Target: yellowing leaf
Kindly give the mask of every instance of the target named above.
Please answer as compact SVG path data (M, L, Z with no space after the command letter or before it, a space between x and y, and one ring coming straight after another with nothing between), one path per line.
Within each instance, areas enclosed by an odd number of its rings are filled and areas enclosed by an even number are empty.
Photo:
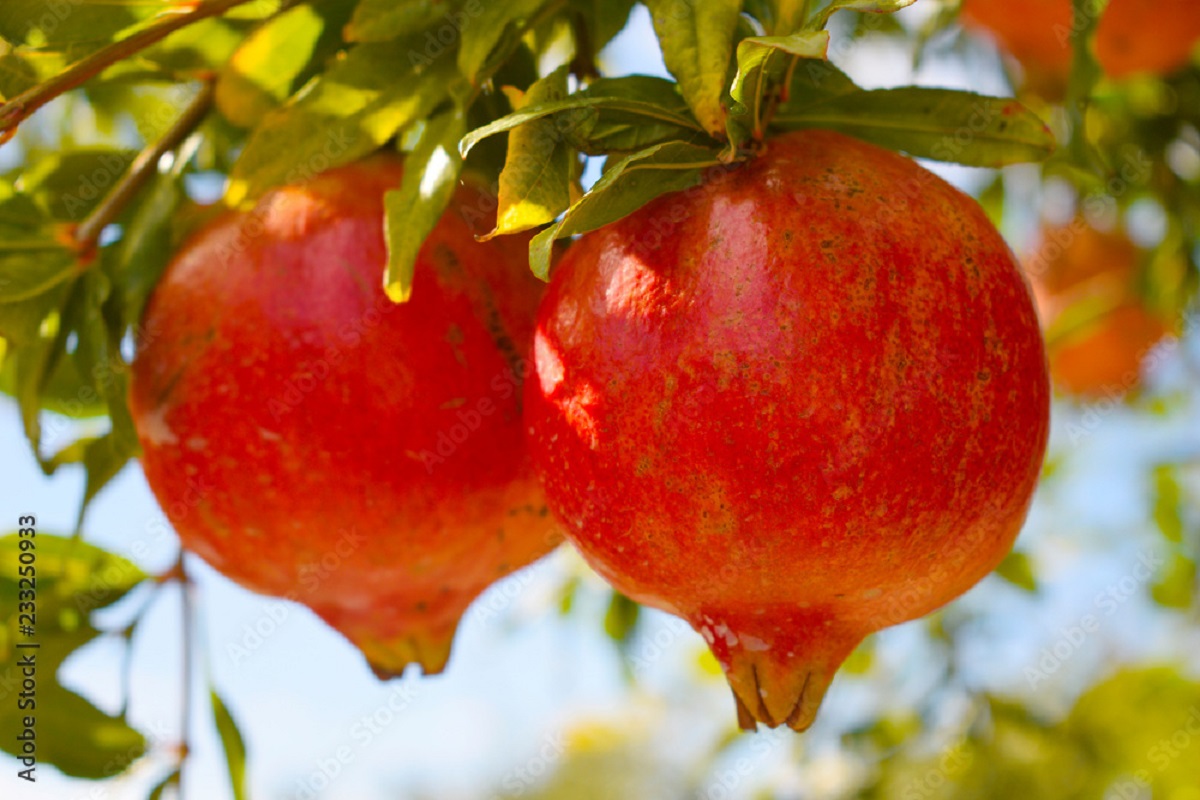
M326 73L315 79L285 106L266 115L254 131L232 171L226 200L236 205L275 186L298 181L329 168L351 162L379 148L401 128L421 118L437 107L454 87L455 69L452 59L426 59L422 54L396 43L358 45Z
M648 0L647 4L652 14L654 27L661 45L666 66L679 83L684 97L704 129L717 138L725 137L725 111L722 107L741 5L740 0Z
M412 152L407 156L401 187L385 195L385 232L388 251L388 260L385 277L385 289L392 302L405 303L411 296L415 266L420 247L450 203L462 168L462 159L458 151L458 143L465 130L465 119L460 108L455 107L428 122Z
M1014 551L1007 556L996 569L997 575L1015 586L1030 592L1036 592L1038 587L1036 578L1031 561L1026 554Z
M532 121L510 132L506 162L499 179L497 226L488 237L527 230L552 221L570 205L570 189L572 154L564 132L555 123L555 118L544 117ZM522 106L563 100L567 93L567 70L565 66L534 84L526 95L518 101Z
M291 92L292 85L306 65L323 30L324 22L308 5L300 5L270 20L249 36L220 71L215 93L217 108L233 124L244 127L251 127L265 114L283 102Z

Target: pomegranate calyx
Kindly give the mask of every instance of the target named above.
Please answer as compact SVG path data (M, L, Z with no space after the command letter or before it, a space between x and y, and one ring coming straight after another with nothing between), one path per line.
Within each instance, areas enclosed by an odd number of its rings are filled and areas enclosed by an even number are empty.
M784 725L800 733L811 727L824 697L839 667L866 635L861 633L845 630L829 617L788 614L772 608L771 613L729 614L704 613L695 616L691 623L701 634L724 671L735 698L739 728L753 732L760 723L771 729Z
M410 665L417 665L425 676L437 675L443 672L447 664L458 623L457 618L448 625L425 629L406 627L401 635L383 635L367 627L353 628L343 625L335 625L363 654L371 670L379 680L384 681L401 676Z

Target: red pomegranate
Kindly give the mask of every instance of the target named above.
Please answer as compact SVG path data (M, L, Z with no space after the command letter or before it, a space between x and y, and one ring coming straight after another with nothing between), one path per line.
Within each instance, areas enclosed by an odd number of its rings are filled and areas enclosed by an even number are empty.
M1044 350L1030 293L1010 250L975 202L907 158L829 131L806 131L771 139L764 154L689 191L663 196L616 224L584 237L563 257L541 306L534 338L534 376L525 386L529 442L551 506L571 539L600 574L632 598L683 617L704 636L734 689L740 725L809 727L838 666L866 634L934 610L974 585L1006 555L1027 513L1047 439L1049 390Z
M1109 0L1096 24L1094 42L1095 55L1105 74L1118 80L1141 74L1168 75L1188 65L1200 39L1200 4L1192 0ZM1062 92L1073 60L1072 36L1075 25L1072 0L963 0L961 7L962 20L967 27L990 34L1002 48L1022 64L1028 73L1027 80L1036 88Z
M484 217L486 195L464 186L419 253L411 302L394 306L382 291L385 258L383 194L401 183L402 163L380 155L268 193L250 213L229 213L201 229L175 257L153 295L144 317L145 338L134 364L130 401L142 445L145 476L187 548L245 587L302 601L357 645L380 675L398 674L411 662L434 674L444 667L458 620L472 599L489 584L549 551L558 539L524 446L520 418L522 366L542 285L528 274L523 242L476 243L466 219Z

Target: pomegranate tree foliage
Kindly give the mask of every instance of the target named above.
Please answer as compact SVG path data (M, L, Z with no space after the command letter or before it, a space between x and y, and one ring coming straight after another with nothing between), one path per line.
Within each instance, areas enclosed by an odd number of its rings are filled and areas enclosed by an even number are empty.
M140 311L174 248L211 212L189 200L188 180L204 174L226 178L224 203L244 206L269 189L391 146L408 153L407 175L388 197L388 293L399 302L410 294L413 258L463 170L479 171L498 189L492 236L539 229L530 251L531 269L546 276L557 242L613 222L664 192L686 188L747 157L773 132L828 127L919 157L990 168L1030 160L1111 217L1147 200L1161 211L1163 233L1149 249L1138 281L1145 298L1179 316L1195 284L1200 171L1179 166L1200 127L1200 69L1117 84L1102 81L1087 49L1079 47L1066 100L1021 93L1018 100L919 87L865 90L825 58L889 38L909 44L915 55L972 50L947 0L918 27L900 25L891 15L912 0L646 0L673 81L626 74L600 56L637 5L630 0L309 0L201 0L131 3L5 0L0 9L0 138L18 164L0 177L0 380L45 475L66 468L87 474L74 538L40 533L39 633L41 637L40 759L69 775L99 779L120 773L144 754L144 735L51 678L68 655L103 634L92 612L185 577L180 569L152 580L131 562L81 541L87 505L137 453L126 400L128 358L150 332L139 326ZM963 685L972 702L956 739L937 742L921 731L937 706L886 714L843 736L844 751L861 769L861 793L878 797L1165 796L1192 786L1200 743L1200 685L1166 669L1129 669L1092 686L1067 711L1046 712ZM1167 463L1149 475L1155 520L1168 560L1146 590L1165 614L1195 615L1197 530L1178 464ZM603 774L621 771L630 797L666 775L646 754L618 742L563 759L540 796L582 797ZM19 752L12 694L18 683L19 584L7 567L0 577L0 748ZM213 693L212 712L226 751L236 797L245 796L245 746L225 704ZM643 633L636 605L616 594L604 625L627 658ZM1019 551L1001 566L999 575L1029 593L1038 592L1038 563ZM936 617L929 636L953 674L956 631ZM1004 213L1006 180L998 177L980 198L997 219ZM585 156L604 158L604 175L585 191L581 181ZM713 755L716 777L744 744L720 742ZM65 419L91 421L82 437L64 443ZM859 681L873 676L869 646L855 656ZM155 789L155 797L179 783L182 760ZM0 540L5 565L19 546L16 535ZM129 639L138 616L107 632ZM1092 14L1071 35L1086 41ZM1087 431L1087 413L1068 423ZM899 200L919 210L919 196Z

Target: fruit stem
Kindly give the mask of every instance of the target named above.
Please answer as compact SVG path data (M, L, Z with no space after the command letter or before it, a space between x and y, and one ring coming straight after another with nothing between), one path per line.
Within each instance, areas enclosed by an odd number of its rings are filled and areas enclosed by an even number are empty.
M205 19L219 15L250 0L205 0L186 13L169 15L164 14L160 19L126 38L105 47L76 62L62 72L19 94L0 106L0 134L10 131L47 103L68 91L77 88L112 65L139 52L178 30ZM8 138L0 136L0 142Z
M194 130L206 116L213 102L215 81L211 79L203 82L198 93L171 128L156 142L141 151L125 174L87 218L74 231L74 247L84 260L93 254L105 227L114 221L155 171L162 156L178 147Z
M577 76L586 81L591 81L601 76L596 64L595 55L591 34L580 14L576 13L571 15L571 29L574 37L576 53L571 63L571 70Z

